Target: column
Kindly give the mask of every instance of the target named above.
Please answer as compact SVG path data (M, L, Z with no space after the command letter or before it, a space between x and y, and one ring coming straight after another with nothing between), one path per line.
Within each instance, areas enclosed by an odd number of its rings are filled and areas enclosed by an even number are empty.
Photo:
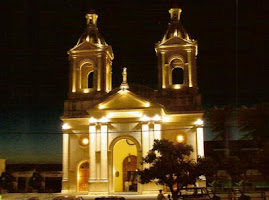
M101 75L102 77L101 71L102 73L101 66L101 54L98 54L97 57L97 69L98 67L97 71L98 69L97 76L97 91L101 91Z
M93 124L89 126L89 136L90 140L89 153L89 165L90 169L89 178L89 182L93 182L96 181L96 128L95 124Z
M108 180L107 157L107 124L103 124L102 126L101 124L101 179L102 181L106 181Z
M165 58L165 52L161 52L161 56L162 68L162 88L166 88L166 73Z
M154 139L160 140L161 138L161 124L157 123L154 123Z
M196 127L197 143L197 152L198 156L204 157L204 141L203 128L202 126L198 126Z
M142 124L142 146L143 144L142 150L143 148L142 156L145 157L146 157L146 156L150 149L149 146L149 128L148 123L144 123L146 124ZM144 168L149 166L144 164L143 168L144 166Z
M187 50L188 58L188 67L189 81L189 87L193 87L192 78L192 55L191 57L192 52L191 49L189 49Z

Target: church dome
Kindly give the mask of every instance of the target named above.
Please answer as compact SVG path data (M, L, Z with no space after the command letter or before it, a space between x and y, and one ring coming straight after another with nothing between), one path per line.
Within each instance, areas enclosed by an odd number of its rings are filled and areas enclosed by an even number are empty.
M185 40L191 40L191 38L190 37L181 24L180 19L180 15L182 10L179 8L173 8L169 10L169 12L171 17L171 21L169 25L168 29L165 34L162 40L162 42L164 42L173 37L178 37Z
M98 15L91 11L85 16L86 18L87 25L84 33L82 34L77 43L77 45L84 42L85 41L96 44L103 45L107 45L105 41L99 32L97 26L96 27Z

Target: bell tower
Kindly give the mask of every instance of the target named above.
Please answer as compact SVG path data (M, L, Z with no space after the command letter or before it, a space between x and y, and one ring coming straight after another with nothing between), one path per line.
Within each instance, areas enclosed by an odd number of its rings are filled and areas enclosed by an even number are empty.
M196 110L200 108L200 96L197 90L196 59L198 46L196 41L190 38L189 34L185 30L181 24L180 17L182 9L178 8L172 8L169 10L170 16L170 22L168 28L161 41L160 41L155 45L155 49L158 60L158 76L159 98L161 102L171 108L171 110ZM170 97L174 97L174 102L166 102L165 97L167 94ZM175 105L178 103L179 105Z
M97 21L98 15L92 11L86 14L86 28L84 33L82 34L77 43L73 48L68 51L70 63L69 91L70 96L78 96L82 97L83 94L94 93L108 93L112 88L112 79L111 77L113 54L111 46L107 44L103 38L100 34L97 27Z

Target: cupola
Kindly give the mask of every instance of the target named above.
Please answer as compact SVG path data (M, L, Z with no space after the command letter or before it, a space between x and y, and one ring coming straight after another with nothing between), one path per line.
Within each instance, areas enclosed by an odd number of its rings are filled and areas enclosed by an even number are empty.
M170 23L166 32L162 40L162 42L164 42L171 38L176 37L178 37L184 40L188 40L187 41L191 40L188 34L185 30L181 24L180 20L180 16L182 11L180 8L172 8L169 10L170 16L171 18Z
M98 16L94 11L90 11L90 12L86 14L86 28L84 33L82 34L77 43L77 45L84 42L85 41L96 44L103 45L107 45L105 41L99 32L97 26L97 20Z

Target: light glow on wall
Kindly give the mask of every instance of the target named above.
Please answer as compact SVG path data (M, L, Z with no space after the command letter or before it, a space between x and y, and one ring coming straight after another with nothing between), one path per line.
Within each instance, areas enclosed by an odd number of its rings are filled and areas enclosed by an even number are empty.
M65 130L67 130L71 128L71 126L69 124L65 123L62 125L62 129Z
M94 118L92 116L89 120L89 123L96 123L98 121Z
M176 84L172 87L174 87L174 89L180 89L181 87L181 85L180 84Z
M160 121L161 119L162 118L158 115L156 115L151 119L154 121Z
M100 120L100 122L105 123L109 122L107 121L109 120L105 117L102 117Z
M170 120L171 119L167 116L164 116L162 120L164 122L169 122Z
M182 143L184 140L184 136L182 135L177 135L177 139L176 137L177 141L177 142Z
M146 104L145 102L145 107L150 107L150 103L148 101Z
M83 89L83 93L89 93L91 91L88 89Z
M197 125L200 126L198 125L202 126L204 122L202 121L204 120L198 119L195 123L195 125Z
M99 107L99 109L104 109L104 105L100 104Z
M140 120L146 122L144 121L149 121L150 119L148 116L144 115L140 118Z
M105 117L109 118L113 118L115 115L115 114L111 112Z
M86 137L82 139L81 143L86 146L87 145L89 144L89 139Z

